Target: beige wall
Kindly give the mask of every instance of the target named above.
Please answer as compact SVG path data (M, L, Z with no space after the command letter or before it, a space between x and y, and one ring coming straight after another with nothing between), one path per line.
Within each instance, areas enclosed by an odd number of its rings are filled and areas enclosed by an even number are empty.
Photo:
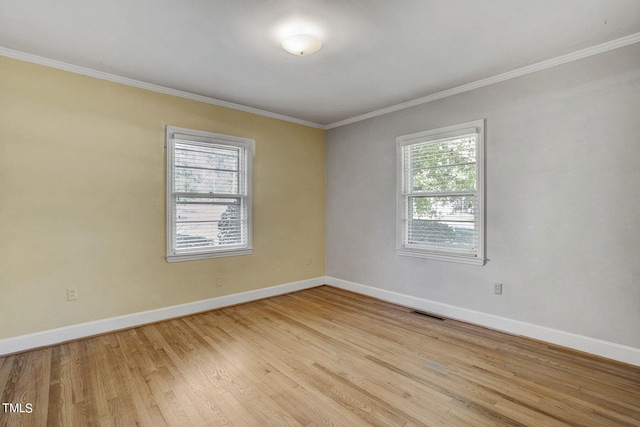
M0 65L0 339L96 320L277 285L324 275L325 131L286 122L113 83L2 57ZM254 178L254 251L252 255L173 263L165 262L165 173L164 128L165 124L255 139ZM66 288L78 286L79 301L66 302ZM223 287L215 287L215 276L223 277Z

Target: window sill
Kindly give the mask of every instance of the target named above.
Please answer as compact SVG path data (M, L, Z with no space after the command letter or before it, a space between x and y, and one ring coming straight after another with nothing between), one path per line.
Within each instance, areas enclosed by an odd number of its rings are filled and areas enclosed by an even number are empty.
M214 252L198 253L192 253L173 255L166 255L166 262L175 262L197 260L204 259L225 257L252 254L254 249L250 248L251 249L242 249L223 251Z
M406 256L436 260L450 262L454 262L481 266L486 263L486 259L473 256L429 252L420 250L413 250L404 248L406 249L397 249L396 253L401 256Z

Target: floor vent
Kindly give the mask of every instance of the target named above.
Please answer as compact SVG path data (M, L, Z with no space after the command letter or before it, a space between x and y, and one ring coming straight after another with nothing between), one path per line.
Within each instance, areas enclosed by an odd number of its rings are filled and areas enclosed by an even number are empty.
M445 318L431 313L415 310L413 310L412 313L417 314L435 319L442 321L446 320Z

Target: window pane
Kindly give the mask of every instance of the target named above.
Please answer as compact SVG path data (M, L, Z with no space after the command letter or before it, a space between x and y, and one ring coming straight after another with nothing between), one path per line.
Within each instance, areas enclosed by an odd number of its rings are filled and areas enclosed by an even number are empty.
M473 164L468 164L434 168L419 168L413 170L413 188L409 191L414 192L420 191L431 192L462 191L474 191L476 186L476 166L474 162Z
M476 136L466 136L460 138L416 144L410 145L412 160L412 168L420 167L424 164L431 166L444 166L471 162L475 162L476 156Z
M216 146L206 147L176 142L175 145L175 164L178 166L197 166L207 168L213 167L226 170L238 170L238 157L239 149L233 147L225 148Z
M476 189L476 139L474 135L461 138L411 145L407 147L408 153L407 159L410 172L411 180L409 184L410 188L404 188L408 192L424 191L429 192L462 191L472 191Z
M483 265L486 260L484 256L484 119L396 137L398 165L398 199L397 248L399 255Z
M167 166L167 262L248 254L252 252L251 209L252 204L251 177L254 140L226 135L166 126Z
M175 183L174 192L230 194L239 194L239 173L215 170L209 170L180 167L176 166L175 171Z
M407 243L437 247L452 247L462 249L474 249L476 245L476 201L474 196L448 196L446 197L408 197L408 203L409 217L407 227Z
M229 245L245 244L245 237L242 231L243 222L241 205L242 201L240 198L178 198L176 202L176 249L209 248L214 248Z
M176 143L175 146L174 191L180 192L231 194L238 194L240 173L239 166L240 150L234 147L225 148L213 145L209 147L180 143Z

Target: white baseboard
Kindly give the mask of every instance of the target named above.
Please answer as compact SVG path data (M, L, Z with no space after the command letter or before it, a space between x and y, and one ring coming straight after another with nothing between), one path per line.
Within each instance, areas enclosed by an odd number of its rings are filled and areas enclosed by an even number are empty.
M635 348L567 332L485 313L385 290L332 277L325 277L325 283L335 287L370 296L385 301L454 319L505 332L551 343L626 363L640 366L640 349Z
M210 310L310 288L326 284L400 305L505 332L532 338L634 365L640 366L640 349L609 342L537 325L398 293L327 276L316 278L245 292L116 317L89 322L0 340L0 356L74 340Z
M210 310L241 303L283 294L314 287L319 286L325 283L325 277L315 278L256 290L203 300L142 312L89 322L0 340L0 356L55 344L133 327Z

